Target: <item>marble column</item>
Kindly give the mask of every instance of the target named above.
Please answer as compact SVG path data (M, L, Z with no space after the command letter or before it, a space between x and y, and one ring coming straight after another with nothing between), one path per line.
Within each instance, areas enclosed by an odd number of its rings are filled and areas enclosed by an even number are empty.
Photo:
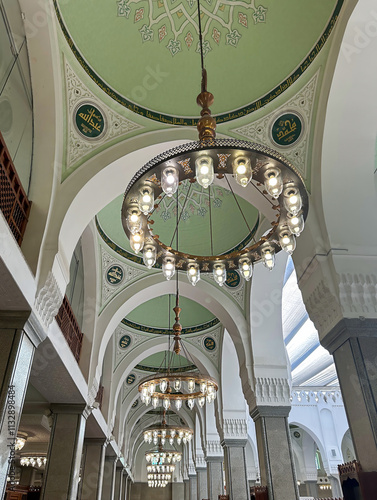
M102 489L105 455L107 444L107 439L84 439L84 448L82 464L82 475L80 485L80 489L79 500L101 500L102 494Z
M112 456L110 457L106 457L105 460L104 473L103 478L102 499L100 500L114 500L115 486L116 467L118 458Z
M189 490L190 500L198 500L197 491L197 478L196 474L189 474Z
M206 458L207 466L207 474L208 494L207 498L210 500L218 500L218 496L224 494L224 489L223 466L224 458L221 456L209 456Z
M377 319L343 319L321 340L321 344L333 355L353 442L356 454L364 472L377 471L377 339Z
M26 334L24 328L31 311L0 311L0 386L1 390L0 395L0 498L4 498L8 475L15 482L15 465L13 460L15 452L14 446L28 382L35 349L40 340L36 335Z
M41 498L43 500L76 500L78 491L79 477L87 414L86 413L86 404L53 404L51 408L53 415L53 422L50 439Z
M247 442L247 439L235 439L226 438L222 442L224 453L225 479L226 487L226 493L231 500L249 500L250 495L247 478L247 473L245 447Z
M124 487L123 496L122 500L129 500L129 487L130 479L127 473L128 472L124 472Z
M294 460L287 417L290 411L290 406L259 406L250 412L255 423L261 479L261 484L268 486L269 500L299 500L299 495L294 464Z
M197 500L204 500L208 499L207 473L207 468L205 467L196 467L197 487Z
M118 467L116 467L115 482L115 486L113 499L115 500L119 500L121 499L122 481L123 470L123 466L119 461L118 463Z
M190 486L189 479L185 479L183 480L184 486L184 500L190 500Z
M182 482L177 482L172 482L171 486L172 490L172 500L183 500L184 498L184 483Z

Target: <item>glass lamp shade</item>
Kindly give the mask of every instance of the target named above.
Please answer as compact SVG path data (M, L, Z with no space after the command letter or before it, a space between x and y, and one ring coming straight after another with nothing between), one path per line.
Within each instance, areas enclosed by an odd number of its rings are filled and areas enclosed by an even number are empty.
M165 257L162 264L162 269L164 276L167 280L170 280L175 274L175 261L173 257Z
M138 201L139 209L146 215L152 211L154 206L154 192L152 188L147 186L143 186L145 187L141 188Z
M217 283L221 286L223 286L227 278L226 277L226 268L224 264L220 263L214 265L213 270L213 275L216 282Z
M284 205L286 209L289 213L296 216L301 209L302 207L302 199L298 189L295 187L289 187L284 190Z
M188 266L187 273L188 279L190 283L194 286L195 286L200 279L200 272L199 265L196 263L190 263Z
M273 248L271 247L267 247L262 250L262 258L264 266L271 271L274 267L275 263L275 252Z
M175 391L179 392L181 389L181 381L180 379L176 379L174 382L174 387Z
M26 438L18 436L17 435L15 446L15 450L18 451L23 450L21 449L25 446L26 440Z
M292 254L296 247L296 239L294 235L289 232L291 231L285 231L280 234L279 242L280 241L281 248L290 255Z
M304 228L304 220L302 214L296 214L298 215L288 216L287 222L288 228L293 235L298 236L300 235Z
M252 264L250 259L246 257L239 259L239 271L240 273L246 281L250 280L252 276Z
M140 230L140 231L130 235L130 245L133 251L137 254L141 251L144 245L144 234L142 230Z
M242 187L246 187L250 181L252 177L252 171L250 159L242 156L234 160L233 165L233 174L237 183Z
M195 400L193 399L188 399L187 402L187 404L190 410L192 410L194 408Z
M177 411L179 411L181 409L182 405L182 400L180 399L176 399L175 402L175 406Z
M128 228L131 234L135 234L141 230L142 222L140 214L140 211L136 208L130 208L127 215L126 222Z
M145 265L148 269L151 269L154 265L156 261L156 248L152 245L147 245L144 247L143 256L143 261Z
M210 156L201 156L195 161L196 167L196 177L197 181L203 188L207 188L213 183L214 177L214 170L213 161Z
M159 398L157 397L152 397L152 406L155 410L158 407L159 403Z
M276 168L270 168L264 173L265 181L264 185L266 190L273 198L277 199L280 195L283 189L283 182L280 169Z
M170 197L177 191L179 183L179 177L177 169L174 167L167 167L162 171L161 178L161 185L162 189L166 195Z

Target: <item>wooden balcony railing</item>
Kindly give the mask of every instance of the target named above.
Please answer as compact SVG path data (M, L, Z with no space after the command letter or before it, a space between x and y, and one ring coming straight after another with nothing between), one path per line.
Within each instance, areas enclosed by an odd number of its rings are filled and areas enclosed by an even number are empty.
M79 362L82 344L83 334L81 331L77 321L70 304L66 296L65 296L62 304L56 317L56 320L77 362Z
M98 404L99 402L99 409L103 408L102 407L103 397L104 387L105 386L101 385L100 386L97 393L95 400Z
M250 489L250 495L251 499L260 500L268 500L268 491L267 486L255 486L251 488Z
M0 208L11 230L19 245L21 245L26 228L31 206L31 202L29 201L20 181L1 132L0 133Z

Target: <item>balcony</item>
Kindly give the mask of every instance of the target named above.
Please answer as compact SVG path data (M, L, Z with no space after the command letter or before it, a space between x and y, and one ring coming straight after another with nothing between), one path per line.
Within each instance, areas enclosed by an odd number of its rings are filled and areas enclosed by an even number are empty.
M56 320L72 352L77 362L79 362L80 358L82 343L83 335L77 321L70 304L66 295L56 317Z
M20 246L26 229L31 206L31 202L29 201L20 181L1 132L0 133L0 208L15 238Z

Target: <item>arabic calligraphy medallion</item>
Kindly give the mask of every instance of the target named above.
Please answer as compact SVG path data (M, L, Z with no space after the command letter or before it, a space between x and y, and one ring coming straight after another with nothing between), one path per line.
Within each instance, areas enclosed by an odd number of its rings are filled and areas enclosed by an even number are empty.
M135 382L136 378L135 374L131 374L127 377L126 382L128 385L132 385Z
M206 337L204 340L204 346L207 350L212 351L216 349L216 344L215 340L211 337Z
M104 116L97 106L95 106L91 103L81 103L76 109L74 113L74 120L76 128L80 134L84 136L87 139L97 139L104 134L105 128L105 121Z
M231 288L237 288L240 283L240 277L239 273L235 270L230 270L228 271L227 272L227 278L225 282L226 285Z
M121 266L117 265L113 265L107 270L106 275L106 279L110 285L116 285L120 284L123 279L124 275L124 272Z
M271 133L272 139L274 143L280 146L285 147L289 147L295 143L299 140L302 134L303 128L303 122L301 118L298 114L293 112L289 112L281 115L275 120L272 126Z
M131 337L128 335L124 335L120 338L119 342L119 346L121 349L125 349L128 348L131 343Z

